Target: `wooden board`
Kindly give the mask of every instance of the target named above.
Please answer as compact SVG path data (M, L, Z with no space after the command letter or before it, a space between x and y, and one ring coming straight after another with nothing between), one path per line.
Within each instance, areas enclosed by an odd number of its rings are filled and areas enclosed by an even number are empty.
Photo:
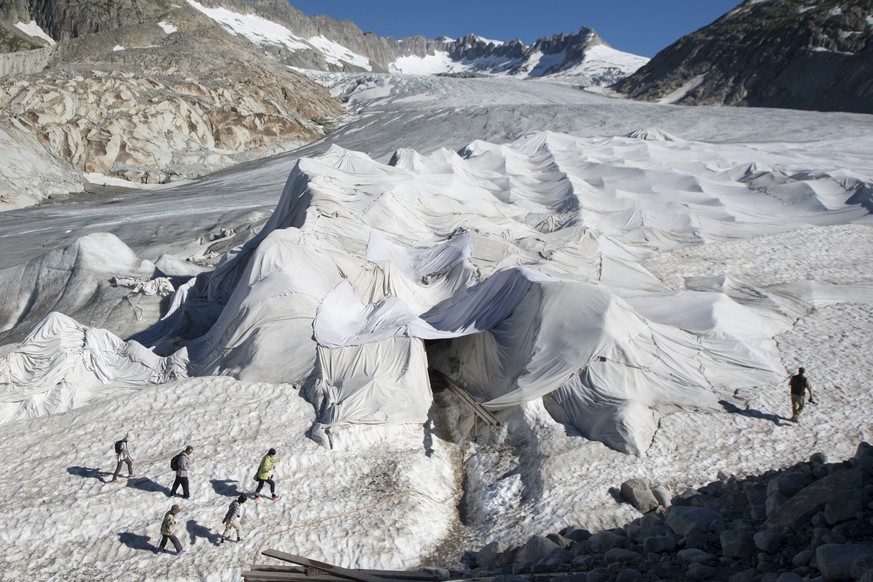
M385 578L376 576L357 570L353 570L344 568L330 564L274 550L267 549L260 554L283 561L292 563L308 567L313 567L333 575L348 579L355 580L362 582L384 582Z

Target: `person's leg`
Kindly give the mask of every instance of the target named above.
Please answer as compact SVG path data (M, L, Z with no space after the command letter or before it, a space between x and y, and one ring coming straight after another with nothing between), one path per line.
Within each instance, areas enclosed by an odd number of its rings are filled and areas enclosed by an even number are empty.
M275 496L275 484L274 480L271 478L267 480L267 482L270 487L270 491L272 496Z
M236 536L237 542L241 540L243 535L242 532L241 524L238 518L235 518L232 522L231 524L235 530L236 532Z
M261 479L258 479L258 485L255 491L255 495L257 496L260 492L263 486L265 481Z
M128 477L133 477L134 475L133 464L132 460L128 458L129 459L125 459L128 469Z
M229 534L232 526L232 522L227 522L226 525L224 532L222 534L222 541L226 540L224 539L229 539Z
M181 482L183 491L183 497L187 499L188 498L190 497L189 488L189 482L188 477L182 477L180 478Z
M122 460L118 460L116 468L113 476L112 481L117 481L123 462Z
M175 535L168 536L172 542L177 553L179 553L183 551L182 545L178 539Z
M160 550L164 550L169 539L170 538L166 535L162 535L162 538L159 547Z
M170 495L173 496L175 495L177 490L181 483L181 478L177 475L175 478L171 491Z

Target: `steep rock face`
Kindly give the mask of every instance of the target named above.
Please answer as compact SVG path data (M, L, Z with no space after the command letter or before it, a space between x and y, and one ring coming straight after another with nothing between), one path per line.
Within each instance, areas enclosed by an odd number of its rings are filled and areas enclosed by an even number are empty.
M710 25L684 37L665 49L633 75L615 84L616 89L633 98L691 104L722 104L873 113L873 0L748 0Z
M231 165L300 147L324 135L323 120L341 114L341 107L321 86L262 57L246 41L225 33L215 22L184 4L160 12L158 3L138 2L139 14L149 13L146 23L129 14L115 21L116 26L60 42L47 69L36 74L11 76L0 80L0 122L36 137L49 153L65 160L81 172L94 172L141 183L161 183L200 176ZM80 31L91 26L79 15L46 24L63 31ZM3 192L11 205L22 205L35 196L17 191L9 178L9 191ZM10 177L13 170L0 163L0 177ZM34 18L36 13L25 13L21 18Z

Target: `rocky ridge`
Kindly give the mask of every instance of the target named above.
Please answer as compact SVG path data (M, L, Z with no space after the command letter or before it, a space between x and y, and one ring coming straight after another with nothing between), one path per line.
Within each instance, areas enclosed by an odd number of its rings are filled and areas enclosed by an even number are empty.
M517 546L502 548L495 542L463 557L462 569L445 575L470 579L489 578L494 582L585 582L669 580L707 580L788 582L853 580L873 582L873 446L861 442L853 459L830 464L820 452L811 456L810 460L782 470L742 478L720 474L717 481L672 497L662 488L651 489L639 479L627 482L613 494L636 506L644 515L621 528L594 533L570 526L559 532L535 537Z
M634 74L616 84L614 88L632 98L693 105L716 104L873 113L873 0L748 0L709 25L680 39L662 51Z

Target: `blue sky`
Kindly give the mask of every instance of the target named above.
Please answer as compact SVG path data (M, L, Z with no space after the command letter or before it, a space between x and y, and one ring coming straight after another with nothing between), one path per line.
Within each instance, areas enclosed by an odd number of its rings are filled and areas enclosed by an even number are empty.
M418 34L432 39L442 35L458 37L471 32L493 40L511 40L517 38L528 44L539 38L562 32L577 32L581 26L593 27L613 48L650 57L682 36L708 24L739 4L741 0L541 0L370 0L290 0L293 6L308 15L323 14L352 21L364 31L397 38Z

